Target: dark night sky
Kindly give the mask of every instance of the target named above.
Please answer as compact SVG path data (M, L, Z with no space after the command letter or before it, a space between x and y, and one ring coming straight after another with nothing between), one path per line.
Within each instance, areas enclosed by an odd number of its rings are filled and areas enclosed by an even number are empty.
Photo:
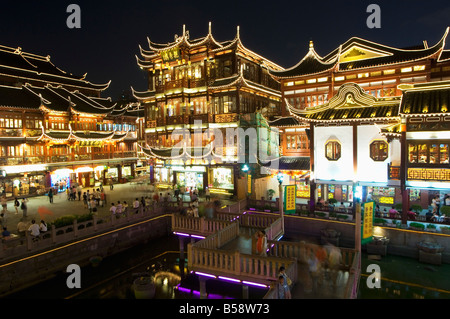
M231 0L217 1L173 1L160 0L139 1L135 0L121 1L76 0L40 1L2 1L0 13L1 45L20 47L25 51L43 55L50 55L53 63L64 70L76 74L88 73L87 79L94 83L105 83L112 79L111 86L102 95L117 98L123 90L127 90L131 87L141 91L146 89L145 73L136 65L135 54L139 55L138 44L147 49L147 36L157 43L173 42L175 34L181 35L183 23L189 31L192 39L207 35L208 21L212 22L213 36L219 41L232 40L236 33L236 25L240 26L240 33L244 46L286 68L293 66L307 53L309 40L313 40L316 51L323 56L353 36L357 36L394 47L406 47L420 44L424 39L432 46L441 38L450 22L450 2L446 0L398 0L386 1L376 0L328 1L242 1ZM81 6L81 29L69 29L66 25L66 8L71 2ZM371 2L381 6L381 29L369 29L366 25L367 14L366 9ZM446 49L450 48L447 42Z

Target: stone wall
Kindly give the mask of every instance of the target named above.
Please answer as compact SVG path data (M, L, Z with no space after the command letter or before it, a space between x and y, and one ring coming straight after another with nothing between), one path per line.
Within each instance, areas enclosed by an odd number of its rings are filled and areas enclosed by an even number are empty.
M8 263L0 269L1 273L0 280L0 297L36 284L50 278L59 272L66 272L66 269L69 264L77 264L81 267L89 263L90 257L97 256L105 257L113 255L141 243L157 238L168 235L171 225L171 219L169 214L167 217L155 218L151 218L146 222L131 223L129 227L123 227L96 234L90 237L84 237L66 244L63 248L53 247L43 254L36 257L39 252L34 252L24 258Z

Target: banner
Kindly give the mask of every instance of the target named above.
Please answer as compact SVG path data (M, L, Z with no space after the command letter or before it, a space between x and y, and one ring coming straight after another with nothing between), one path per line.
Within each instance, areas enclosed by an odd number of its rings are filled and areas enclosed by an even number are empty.
M295 214L296 210L296 185L287 185L285 186L284 187L284 213L287 214Z
M361 244L363 245L368 243L372 241L373 239L373 224L374 216L375 202L373 201L368 201L370 202L365 202L363 205L364 211L364 215L362 219L362 223L361 228L362 226L361 235Z

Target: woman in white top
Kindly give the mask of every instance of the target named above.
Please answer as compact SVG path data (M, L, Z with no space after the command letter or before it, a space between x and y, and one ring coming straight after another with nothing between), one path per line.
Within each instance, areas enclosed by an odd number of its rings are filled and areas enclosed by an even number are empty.
M41 220L39 227L40 232L43 233L47 231L47 225L44 220Z

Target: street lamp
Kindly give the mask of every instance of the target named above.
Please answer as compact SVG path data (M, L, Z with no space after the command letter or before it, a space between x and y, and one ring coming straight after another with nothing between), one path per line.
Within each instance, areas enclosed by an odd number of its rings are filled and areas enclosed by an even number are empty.
M282 229L284 235L284 223L283 204L283 185L282 187L283 179L283 174L280 172L278 172L277 177L277 179L279 183L279 207L280 215L282 222Z

